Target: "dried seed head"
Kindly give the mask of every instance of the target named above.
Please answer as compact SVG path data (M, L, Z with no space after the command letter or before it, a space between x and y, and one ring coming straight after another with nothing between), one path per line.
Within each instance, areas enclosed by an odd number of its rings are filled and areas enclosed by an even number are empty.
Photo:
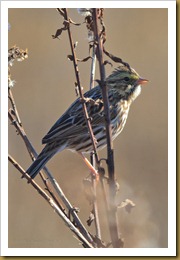
M78 8L77 10L79 11L77 12L83 16L91 16L92 14L92 9L90 8Z

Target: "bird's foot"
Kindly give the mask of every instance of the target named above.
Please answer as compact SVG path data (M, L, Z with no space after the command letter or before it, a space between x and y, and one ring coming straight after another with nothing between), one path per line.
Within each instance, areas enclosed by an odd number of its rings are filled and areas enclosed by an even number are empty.
M90 170L92 175L96 180L97 181L99 181L99 173L98 172L89 161L82 153L79 153L79 154L82 158L83 160Z

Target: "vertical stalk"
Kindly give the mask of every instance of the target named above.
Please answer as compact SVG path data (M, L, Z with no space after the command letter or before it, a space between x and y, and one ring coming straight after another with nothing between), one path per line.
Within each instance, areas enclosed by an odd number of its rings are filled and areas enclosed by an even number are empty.
M117 209L115 204L116 186L115 178L114 163L114 156L112 140L111 125L110 114L109 107L108 92L106 84L106 79L104 63L103 58L103 51L102 40L100 36L99 35L97 15L97 9L93 9L93 13L94 31L95 42L97 42L97 56L99 63L100 77L101 81L102 93L104 105L105 121L107 140L107 162L108 166L109 186L109 199L108 220L110 233L113 247L120 247L120 244L118 228Z
M96 231L96 235L98 239L101 239L101 232L99 218L98 210L97 197L97 183L96 183L97 181L92 177L91 177L93 192L94 192L95 200L93 201L93 205L94 221ZM94 154L91 154L91 164L92 164L94 168L96 164Z
M95 74L96 60L96 45L95 44L93 45L92 58L91 68L90 81L90 88L91 90L94 86L94 80Z
M94 154L96 161L97 164L99 164L99 160L97 152L97 146L95 140L95 139L92 128L88 114L85 102L84 96L82 92L81 84L80 79L79 72L76 55L74 47L74 45L71 33L70 27L70 23L69 22L68 29L68 33L70 44L72 54L73 58L73 63L76 77L79 93L82 104L85 119L89 132L92 143ZM68 13L66 8L64 9L65 17L66 21L69 21Z
M97 197L97 189L96 180L92 177L91 177L93 192L94 190L95 200L94 199L93 204L94 222L96 231L96 235L98 239L101 239L101 232L99 218L98 210ZM94 43L93 45L92 56L91 68L90 77L90 88L91 90L94 86L95 69L96 67L96 51L97 47ZM91 163L92 164L95 169L96 167L96 159L94 154L93 151L90 155Z

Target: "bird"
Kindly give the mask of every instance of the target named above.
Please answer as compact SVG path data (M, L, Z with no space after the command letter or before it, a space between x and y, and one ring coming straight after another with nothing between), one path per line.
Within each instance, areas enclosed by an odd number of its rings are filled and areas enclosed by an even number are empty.
M32 179L33 179L51 158L56 154L66 149L77 152L85 158L84 154L93 152L93 146L84 116L82 104L80 97L75 100L60 118L55 123L44 137L42 140L42 144L46 144L36 159L26 171ZM112 141L120 134L124 127L126 122L131 104L141 93L141 86L149 81L148 80L140 77L138 73L132 68L125 65L120 65L107 77L105 81L107 89L109 104L110 120L112 137ZM97 151L103 149L106 145L106 131L104 115L104 105L102 95L102 88L100 83L98 85L84 93L84 97L87 109L88 115L91 120L91 124L94 136L96 140L97 147Z

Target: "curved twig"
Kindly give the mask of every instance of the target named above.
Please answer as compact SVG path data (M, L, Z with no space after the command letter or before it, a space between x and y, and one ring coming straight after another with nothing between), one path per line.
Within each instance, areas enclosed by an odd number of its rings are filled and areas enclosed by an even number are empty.
M55 179L50 172L46 166L43 169L48 177L51 183L58 195L66 206L69 212L72 212L72 215L76 224L80 231L85 237L89 242L92 242L92 239L88 232L80 220L77 214L73 209L73 207L66 197L64 193ZM33 161L36 157L37 159L37 155L38 155L35 150L28 138L22 125L22 122L20 126L18 122L16 119L16 116L14 119L13 115L15 112L15 111L11 109L8 111L8 115L11 122L13 124L25 143L25 144L30 155ZM45 178L42 175L42 173L40 173L41 177L45 182ZM16 110L17 112L17 107Z
M25 178L29 181L27 182L30 183L38 192L49 204L62 219L65 223L70 229L78 238L82 243L84 247L91 248L93 248L92 244L85 238L79 230L79 229L74 226L74 225L64 213L57 205L52 198L48 196L34 180L27 174L26 173L22 167L15 161L13 157L9 155L8 158L8 159L14 166L23 176Z

